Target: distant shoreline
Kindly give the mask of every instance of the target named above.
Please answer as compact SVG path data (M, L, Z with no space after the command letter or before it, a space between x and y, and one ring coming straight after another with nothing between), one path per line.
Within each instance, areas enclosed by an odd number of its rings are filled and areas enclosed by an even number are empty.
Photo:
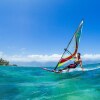
M13 66L18 67L18 65L0 65L0 67L7 67L5 66L9 67Z

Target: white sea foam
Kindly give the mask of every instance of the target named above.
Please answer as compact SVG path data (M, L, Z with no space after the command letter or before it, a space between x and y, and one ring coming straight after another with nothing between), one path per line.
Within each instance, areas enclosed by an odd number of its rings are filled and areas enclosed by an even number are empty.
M85 68L85 71L95 70L100 68L100 66L99 66L95 68Z
M84 72L85 71L95 70L100 68L100 66L98 66L94 68L84 68ZM79 68L75 68L77 69L73 69L70 71L81 71L83 69Z
M100 68L100 66L98 66L94 68L84 68L84 71L88 71L95 70ZM70 72L77 71L82 71L82 69L81 68L78 68L74 69L70 69L69 73ZM68 72L66 71L68 70L64 70L64 73Z
M84 68L84 71L88 71L95 70L100 68L100 66L98 66L94 68ZM75 69L70 69L69 72L79 71L83 71L82 70L81 68L77 68ZM62 73L67 73L68 71L67 70L63 70Z

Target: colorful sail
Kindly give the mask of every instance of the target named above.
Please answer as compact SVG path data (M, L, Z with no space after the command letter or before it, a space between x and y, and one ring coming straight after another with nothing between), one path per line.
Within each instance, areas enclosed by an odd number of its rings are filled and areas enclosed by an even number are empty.
M74 34L72 38L64 52L60 60L55 68L56 71L56 68L61 66L67 62L75 57L77 53L79 44L80 38L82 31L83 24L83 20L82 20L78 28Z

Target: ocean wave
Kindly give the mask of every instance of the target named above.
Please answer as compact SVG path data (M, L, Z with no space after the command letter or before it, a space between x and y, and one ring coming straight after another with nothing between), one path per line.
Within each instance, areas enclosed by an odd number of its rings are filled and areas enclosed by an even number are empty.
M46 99L51 100L60 98L65 97L65 99L67 95L67 99L70 95L73 95L81 93L90 92L91 90L94 91L94 89L88 90L90 89L86 89L84 90L80 90L67 93L63 93L55 96L54 95L48 96L43 95L43 96L35 98L34 100L39 100L37 99L41 100ZM69 98L68 100L70 100ZM45 93L46 95L46 92Z

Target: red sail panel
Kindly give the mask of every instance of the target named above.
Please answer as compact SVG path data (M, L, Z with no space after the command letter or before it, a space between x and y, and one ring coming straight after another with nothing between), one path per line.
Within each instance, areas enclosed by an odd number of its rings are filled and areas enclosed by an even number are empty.
M78 48L78 45L76 40L76 48L73 54L66 58L62 58L59 63L60 64L65 62L69 60L75 56L77 52Z

